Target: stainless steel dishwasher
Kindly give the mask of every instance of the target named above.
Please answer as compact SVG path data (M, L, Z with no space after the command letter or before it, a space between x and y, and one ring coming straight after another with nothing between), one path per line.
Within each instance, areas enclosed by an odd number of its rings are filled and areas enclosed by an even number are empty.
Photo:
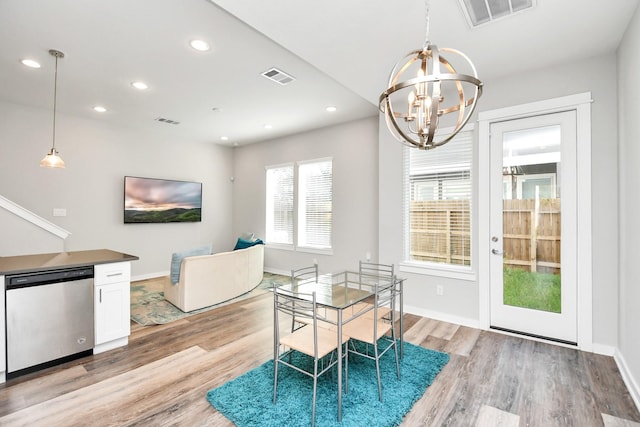
M93 353L94 341L93 266L7 276L5 278L6 300L7 378L11 378Z

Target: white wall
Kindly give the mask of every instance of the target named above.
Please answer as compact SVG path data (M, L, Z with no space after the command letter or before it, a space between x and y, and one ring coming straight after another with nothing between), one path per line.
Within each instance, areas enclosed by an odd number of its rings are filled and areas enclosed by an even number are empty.
M611 346L617 345L618 279L616 266L618 257L617 240L618 221L617 212L617 167L617 137L616 114L617 107L615 55L611 54L552 68L486 81L484 93L479 102L478 111L483 111L591 91L594 102L592 106L592 167L593 272L593 343ZM440 317L472 325L478 324L478 278L474 281L455 280L414 274L402 273L407 279L405 288L408 304L421 313L441 313ZM380 159L380 223L379 232L381 261L397 263L402 260L402 157L400 146L388 134L381 123L379 155ZM444 296L437 296L435 291L438 284L444 285ZM471 249L477 252L478 244L476 240ZM477 224L477 212L474 213L473 224ZM477 240L477 229L472 236Z
M267 246L265 253L265 269L276 272L287 272L294 268L310 265L316 258L321 272L333 272L345 269L357 269L359 259L364 259L367 251L371 252L372 259L376 259L378 243L377 236L378 213L377 208L377 190L378 163L377 152L378 130L377 116L336 126L251 145L236 148L234 156L234 236L246 231L254 232L257 237L265 239L265 166L329 157L333 157L333 256L275 249Z
M71 251L105 248L132 254L141 258L132 264L133 276L148 276L168 271L172 252L212 241L216 250L227 250L233 247L231 207L232 187L228 179L232 168L232 150L209 143L189 142L177 136L181 132L170 127L153 132L135 132L129 129L112 127L107 118L92 120L58 114L56 146L68 166L63 170L40 168L39 163L51 146L51 111L31 108L0 101L0 195L71 232L71 236L64 242L64 250ZM203 182L203 221L199 223L159 224L123 224L123 179L125 175ZM10 232L11 222L0 223L2 235L11 236L11 240L0 240L0 253L6 255L23 254L25 247L34 253L48 252L42 245L40 228L22 235L19 246L14 233ZM52 208L66 208L67 217L53 217Z
M618 80L620 143L619 179L620 201L620 256L619 261L620 281L619 350L626 363L630 376L635 379L635 401L640 406L640 340L638 334L638 325L640 325L640 283L637 263L640 258L640 224L639 220L640 204L638 197L638 188L640 188L640 169L638 165L640 161L640 83L637 79L640 75L640 7L636 12L624 36L618 52Z
M0 207L0 221L2 233L0 240L0 257L5 256L24 255L36 253L46 253L59 252L64 250L64 240L54 234L41 228L35 226L31 223L11 212ZM29 239L24 238L25 235L30 235Z

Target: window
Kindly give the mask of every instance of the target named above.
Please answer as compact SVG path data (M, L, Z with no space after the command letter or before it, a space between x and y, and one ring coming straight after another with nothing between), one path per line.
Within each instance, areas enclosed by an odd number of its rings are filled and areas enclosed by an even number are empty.
M322 159L305 162L300 162L297 166L297 186L294 187L294 175L295 169L293 164L267 167L266 174L266 242L270 244L285 245L293 248L295 240L299 249L315 251L324 251L332 249L332 159ZM294 213L294 205L298 210ZM297 198L297 205L293 202Z
M471 167L472 163L472 131L460 132L454 139L442 146L432 150L405 149L405 216L407 223L405 236L406 260L428 266L460 269L471 267L471 215L472 181Z
M293 165L283 165L285 166L271 167L267 168L266 175L266 242L271 243L293 245L294 203L294 196L293 175L294 169Z
M298 246L307 248L320 249L331 249L332 215L332 160L319 161L300 164L298 171L299 175L298 198Z

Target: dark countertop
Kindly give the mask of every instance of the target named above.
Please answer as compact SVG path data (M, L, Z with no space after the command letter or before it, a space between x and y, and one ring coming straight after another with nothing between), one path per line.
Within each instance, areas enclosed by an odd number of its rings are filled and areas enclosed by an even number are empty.
M98 250L92 250L29 255L5 257L0 257L0 275L20 274L76 267L83 267L101 264L138 260L140 257L106 249L100 249Z

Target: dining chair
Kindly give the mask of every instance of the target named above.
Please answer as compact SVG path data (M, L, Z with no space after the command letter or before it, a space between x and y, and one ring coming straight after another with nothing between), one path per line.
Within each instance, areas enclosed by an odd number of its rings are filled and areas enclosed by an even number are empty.
M274 380L273 403L276 404L278 380L278 369L281 364L313 378L313 390L311 424L313 426L315 422L316 394L318 378L336 365L338 361L337 354L338 345L337 331L321 328L317 325L322 319L317 310L316 293L307 294L293 293L283 290L275 290L274 295ZM281 322L288 321L290 316L308 321L291 333L281 336ZM342 353L345 369L345 379L348 385L348 350L345 345L350 338L343 333L341 345L345 347ZM296 352L301 353L313 359L313 368L308 367L308 362L303 366L303 357L297 357Z
M292 286L302 283L306 281L312 281L318 282L318 265L319 264L315 263L311 266L303 267L296 269L291 269L291 273L290 278ZM309 320L305 318L298 318L293 315L292 320L291 331L295 330L297 324L308 324ZM329 328L329 324L323 324L321 321L321 326ZM324 308L321 310L325 310Z
M349 336L348 352L362 356L375 361L376 373L380 402L382 402L382 386L380 372L380 358L393 348L395 355L396 372L400 381L400 371L395 327L396 315L395 309L396 293L395 279L390 281L380 281L374 284L374 299L372 315L363 315L343 325L343 334ZM383 311L387 313L388 321L384 319Z
M305 280L315 279L315 282L318 282L318 264L314 264L313 266L309 266L291 270L291 278L292 284Z
M392 264L385 264L366 262L359 260L359 275L361 283L365 282L368 280L374 280L381 277L391 280L395 280L394 265ZM357 304L353 308L354 312L369 310L364 316L372 318L373 314L373 310L371 310L372 304L365 302ZM388 317L389 311L387 307L380 307L377 313L381 318Z

